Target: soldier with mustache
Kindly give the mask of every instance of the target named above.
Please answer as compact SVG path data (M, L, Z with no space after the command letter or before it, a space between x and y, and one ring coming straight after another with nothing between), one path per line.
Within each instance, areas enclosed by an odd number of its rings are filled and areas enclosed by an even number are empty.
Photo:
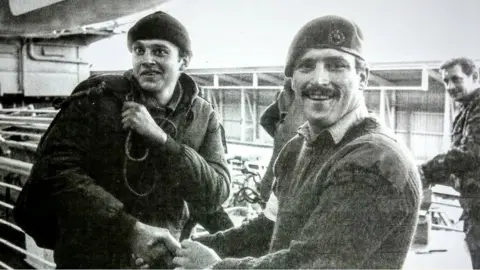
M191 44L187 30L178 20L160 10L141 19L128 31L128 48L132 54L132 69L121 75L101 75L92 77L80 83L66 101L62 103L60 111L39 144L36 160L26 187L20 196L15 212L16 222L42 246L54 249L57 268L131 268L137 259L156 268L171 268L172 253L179 245L180 238L189 238L193 226L188 226L187 222L205 220L209 225L218 226L214 231L228 228L231 223L229 219L223 225L207 220L229 196L230 177L224 153L219 119L212 106L198 95L198 87L191 77L184 73L192 57Z
M252 221L237 228L191 240L184 240L173 261L182 268L245 269L317 269L321 268L336 269L378 268L401 269L412 241L418 218L422 188L417 168L411 154L377 118L367 112L362 90L366 87L369 72L363 54L363 35L358 25L348 19L337 16L323 16L309 22L301 28L291 43L284 74L292 80L292 88L301 98L301 105L307 122L298 129L298 134L285 145L279 154L274 166L275 183L264 213Z
M461 203L464 210L461 220L465 220L464 228L474 270L480 268L480 144L480 88L479 69L473 60L466 58L454 58L443 63L440 68L445 87L452 99L460 103L460 108L453 123L451 148L448 152L437 155L422 166L423 174L427 185L432 184L452 184L461 194Z

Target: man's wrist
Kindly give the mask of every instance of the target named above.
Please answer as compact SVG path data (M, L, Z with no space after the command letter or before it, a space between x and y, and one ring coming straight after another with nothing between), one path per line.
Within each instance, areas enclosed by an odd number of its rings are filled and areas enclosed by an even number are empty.
M132 227L129 236L129 242L132 243L138 234L139 234L142 223L138 221L136 221Z
M215 262L204 268L202 269L206 270L210 270L214 269L216 264L222 261L223 260L219 257L218 257Z
M160 141L163 146L167 141L168 137L166 133L162 131L160 135Z
M151 143L164 145L166 142L168 138L167 134L159 127L157 126L154 131L150 134L149 139L153 142Z

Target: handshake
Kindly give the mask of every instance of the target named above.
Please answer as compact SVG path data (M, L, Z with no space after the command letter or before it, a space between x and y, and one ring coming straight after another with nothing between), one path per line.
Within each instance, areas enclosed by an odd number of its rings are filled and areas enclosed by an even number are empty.
M443 155L438 155L431 160L425 164L420 166L419 170L422 182L424 187L434 183L444 183L448 181L450 174L448 169L445 164L445 155L441 154Z
M167 268L186 269L192 268L197 269L202 268L206 268L221 260L217 254L212 249L192 240L185 240L180 243L170 233L168 229L146 225L138 221L134 227L130 242L132 254L131 268Z

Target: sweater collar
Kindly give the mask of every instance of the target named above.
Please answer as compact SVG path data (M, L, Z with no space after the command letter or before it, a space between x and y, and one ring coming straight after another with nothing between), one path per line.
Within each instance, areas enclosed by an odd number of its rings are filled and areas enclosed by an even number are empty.
M313 143L315 141L320 137L325 134L329 134L335 144L337 144L342 140L349 129L357 123L366 118L369 114L367 109L365 103L362 103L353 110L344 115L341 119L331 126L325 129L318 134L312 134L309 122L307 122L300 127L297 132L300 136L304 137L309 143Z

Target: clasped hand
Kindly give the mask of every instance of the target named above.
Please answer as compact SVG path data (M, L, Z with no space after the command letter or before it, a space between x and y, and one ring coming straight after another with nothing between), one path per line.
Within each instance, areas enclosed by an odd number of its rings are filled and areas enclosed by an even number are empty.
M198 242L187 239L181 242L181 248L177 249L176 254L174 259L173 257L173 263L178 266L175 270L184 269L203 269L211 267L215 263L221 260L221 259L214 250Z
M122 125L124 129L130 129L135 131L139 134L144 136L154 141L159 141L164 144L167 139L167 135L163 129L157 125L157 124L144 105L133 102L128 101L123 104L122 110Z
M203 269L211 267L215 263L221 260L214 250L198 242L187 239L181 242L181 247L177 248L172 263L178 267L174 268L177 270L186 269ZM135 262L135 267L142 268L149 268L149 265L142 259L137 259Z
M140 222L136 222L131 238L130 246L132 254L132 267L148 268L160 259L164 259L167 266L172 266L173 255L177 249L181 248L180 244L170 233L167 229L147 225Z
M438 155L435 157L427 163L421 166L421 173L420 175L425 178L423 182L428 184L435 183L439 183L446 182L449 178L450 173L449 172L444 163L444 161L445 155Z

